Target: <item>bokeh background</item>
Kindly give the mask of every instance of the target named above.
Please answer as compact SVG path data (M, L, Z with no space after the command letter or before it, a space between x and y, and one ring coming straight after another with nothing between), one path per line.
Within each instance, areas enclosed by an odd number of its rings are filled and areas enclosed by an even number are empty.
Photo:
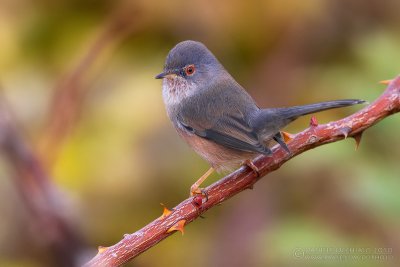
M372 101L385 89L378 81L395 77L400 71L400 2L375 0L243 1L238 0L206 1L36 0L0 0L0 145L0 266L76 266L96 254L97 245L108 246L120 240L123 234L134 232L161 214L160 202L171 208L188 196L189 186L209 167L177 137L166 116L161 95L161 81L153 79L162 69L166 54L179 41L192 39L204 42L229 71L248 91L262 107L288 106L341 98L359 98ZM400 140L400 118L395 114L366 131L358 151L352 139L314 149L292 160L260 181L252 191L248 190L206 213L204 217L187 226L185 235L175 234L126 265L143 267L174 266L399 266L400 248ZM308 260L297 256L296 251L320 247L347 248L388 248L389 258L335 261ZM319 113L317 118L321 124L341 118L362 107L358 106ZM309 117L298 120L285 130L296 133L308 126ZM213 175L209 183L221 176Z

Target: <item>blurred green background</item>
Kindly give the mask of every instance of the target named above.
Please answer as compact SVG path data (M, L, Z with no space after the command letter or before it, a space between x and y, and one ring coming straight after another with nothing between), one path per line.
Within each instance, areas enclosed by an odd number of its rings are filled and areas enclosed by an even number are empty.
M0 0L0 80L3 97L19 132L34 152L56 187L57 212L67 219L85 247L94 249L81 253L81 262L95 255L97 245L108 246L118 242L124 233L133 233L162 213L160 202L171 208L188 196L190 185L209 168L176 134L166 115L161 95L161 83L153 77L161 71L168 51L178 42L189 39L197 40L206 44L238 82L243 85L262 107L288 106L342 98L359 98L372 101L386 88L377 82L397 76L400 68L400 2L372 0L246 1L189 1L37 0ZM248 190L206 213L204 220L200 219L187 226L185 235L175 234L137 258L126 266L236 266L400 266L400 179L400 118L395 114L365 132L359 149L355 152L353 139L324 146L300 155L260 181L252 191ZM46 224L35 224L36 217L26 210L31 198L18 189L28 185L16 182L20 169L8 159L5 151L0 159L0 266L61 266L50 250ZM295 256L295 251L320 247L349 248L390 248L390 260L383 259L343 260L309 260ZM324 123L341 118L361 108L357 106L317 114L318 122ZM295 133L307 127L309 121L307 117L298 120L285 130ZM208 183L221 177L214 174Z

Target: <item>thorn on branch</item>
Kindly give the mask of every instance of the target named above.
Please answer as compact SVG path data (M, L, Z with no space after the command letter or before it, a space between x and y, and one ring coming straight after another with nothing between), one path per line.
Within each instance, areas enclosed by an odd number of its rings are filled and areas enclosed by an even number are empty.
M310 120L310 125L309 123L310 127L317 127L318 126L318 122L315 116L312 116Z
M108 247L102 246L98 246L98 253L100 254L104 252L104 251L108 249Z
M289 143L290 141L294 139L295 135L289 133L284 131L281 131L281 133L284 139L285 143Z
M344 139L347 139L349 133L350 133L352 129L351 127L346 126L344 127L339 130L341 135L345 136L344 137Z
M171 214L173 212L167 208L163 203L160 203L161 206L163 206L163 212L160 218L164 218Z
M363 132L362 131L352 136L354 139L356 143L355 151L356 150L358 150L361 140Z
M389 80L385 80L379 81L379 84L389 85L393 80L391 79L387 79Z
M180 231L182 234L183 236L184 232L184 228L186 221L186 220L182 219L184 220L181 220L176 223L171 227L167 230L167 234L168 233L175 231Z

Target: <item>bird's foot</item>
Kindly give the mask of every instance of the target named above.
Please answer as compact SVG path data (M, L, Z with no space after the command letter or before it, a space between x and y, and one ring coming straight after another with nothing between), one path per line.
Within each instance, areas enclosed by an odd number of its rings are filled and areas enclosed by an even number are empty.
M208 195L207 191L203 188L201 188L195 184L193 184L190 189L190 196L193 197L200 196L205 197L205 202L209 201L208 200Z
M256 175L256 177L260 177L260 172L258 167L254 165L254 163L250 160L249 159L245 161L244 164L250 168Z
M208 200L208 195L204 189L199 186L205 181L207 177L211 175L214 170L215 169L211 168L204 174L191 186L190 191L190 196L196 196L201 195L205 197L206 199L207 202Z

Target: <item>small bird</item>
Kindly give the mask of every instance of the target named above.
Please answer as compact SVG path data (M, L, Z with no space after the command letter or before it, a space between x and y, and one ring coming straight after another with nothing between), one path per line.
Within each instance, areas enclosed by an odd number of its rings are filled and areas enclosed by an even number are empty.
M201 183L215 170L219 172L224 171L231 171L243 164L247 165L258 174L258 168L251 162L259 154L271 155L270 143L273 139L289 153L290 151L282 137L280 130L300 116L325 110L363 103L366 101L354 99L340 100L323 102L300 106L260 109L253 99L234 79L203 43L188 40L178 43L168 54L164 67L164 71L154 78L163 80L163 98L169 118L180 136L203 158L211 165L210 169L192 185L190 191L191 195L204 194L204 192L200 187Z

